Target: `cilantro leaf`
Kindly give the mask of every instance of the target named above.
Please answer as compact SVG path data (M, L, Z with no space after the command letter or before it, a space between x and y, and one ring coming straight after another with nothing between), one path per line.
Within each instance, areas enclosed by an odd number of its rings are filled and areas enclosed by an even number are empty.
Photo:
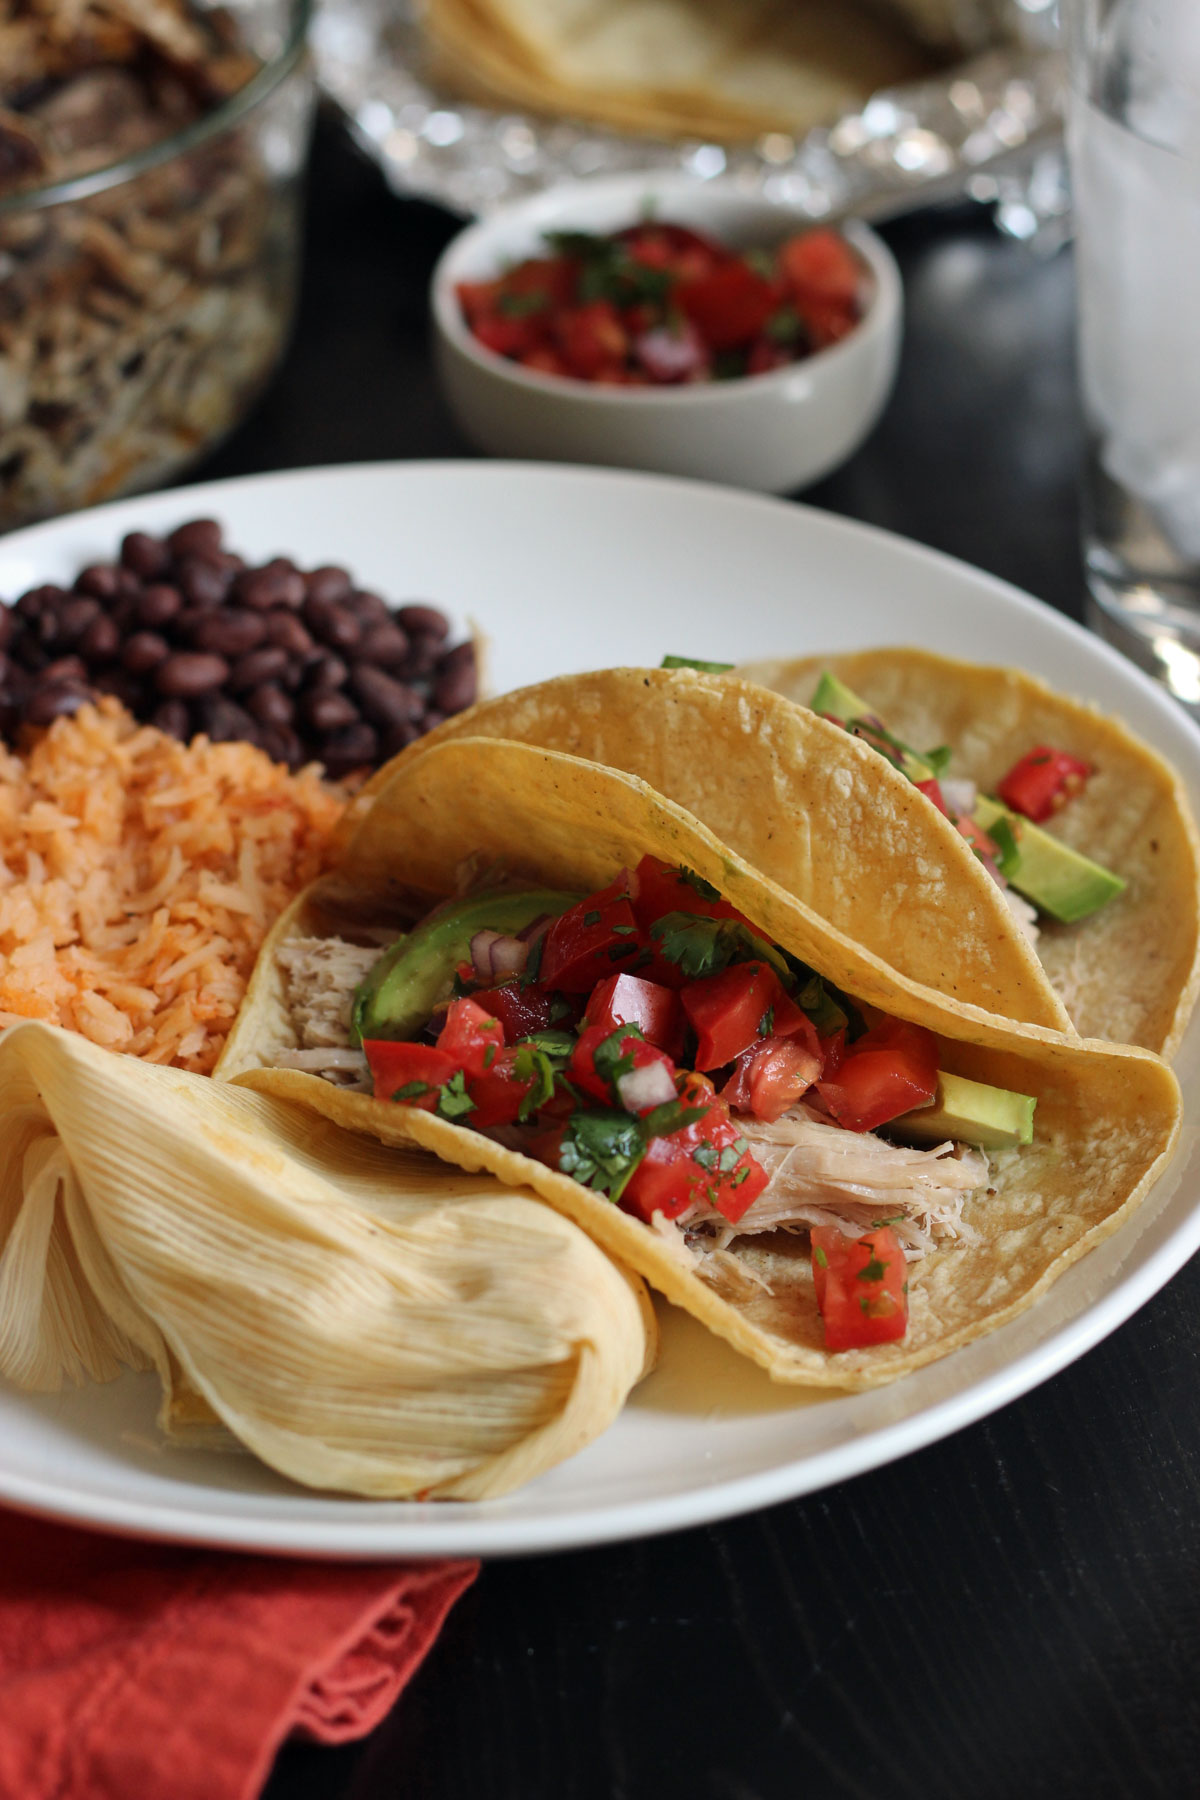
M593 1062L597 1075L603 1080L614 1086L619 1077L632 1071L635 1065L634 1051L625 1047L629 1042L645 1041L641 1028L635 1024L629 1023L619 1026L597 1046L593 1056Z
M690 887L702 898L710 902L720 899L719 889L685 865L680 864L675 871L681 880Z
M1001 815L988 827L988 835L992 837L998 849L997 867L1002 875L1009 877L1014 873L1020 860L1020 850L1012 822L1007 815Z
M533 1081L533 1086L521 1101L518 1117L524 1123L553 1097L556 1069L549 1055L532 1043L526 1042L518 1046L514 1059L514 1073L520 1081Z
M717 919L681 912L671 912L651 924L650 934L665 957L676 963L689 981L720 972L736 961L764 960L786 979L789 972L783 953L736 920Z
M641 1122L647 1139L659 1136L666 1136L686 1128L704 1118L707 1109L703 1107L688 1107L678 1100L662 1103L643 1116Z
M475 1110L475 1103L466 1091L464 1071L460 1070L439 1088L436 1110L440 1116L450 1121L464 1116Z
M767 1038L773 1034L775 1019L775 1010L773 1005L767 1008L760 1019L757 1026L757 1033L760 1038Z
M405 1084L393 1092L391 1097L394 1102L400 1102L419 1097L432 1091L430 1084L420 1080L414 1080Z
M601 1109L576 1113L569 1120L559 1149L559 1166L562 1172L617 1201L645 1152L645 1140L640 1121L628 1113Z

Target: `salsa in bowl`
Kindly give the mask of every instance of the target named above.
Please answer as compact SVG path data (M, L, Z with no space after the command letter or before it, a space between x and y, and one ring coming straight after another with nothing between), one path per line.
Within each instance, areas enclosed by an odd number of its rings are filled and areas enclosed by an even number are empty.
M797 209L741 191L735 182L668 174L636 174L560 185L469 227L450 244L434 272L432 294L439 370L448 402L466 436L491 454L645 468L777 492L790 492L821 477L850 455L874 425L890 391L898 354L902 309L899 274L883 241L859 222L819 226Z

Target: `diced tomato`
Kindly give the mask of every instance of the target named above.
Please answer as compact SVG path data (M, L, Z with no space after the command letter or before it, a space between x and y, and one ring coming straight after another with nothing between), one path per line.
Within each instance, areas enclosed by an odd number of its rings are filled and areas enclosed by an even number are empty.
M870 1131L905 1112L934 1099L938 1078L938 1046L933 1032L906 1021L883 1018L846 1049L835 1078L820 1080L817 1090L839 1124L856 1131Z
M499 1017L483 1007L473 998L460 998L452 1001L437 1040L437 1049L452 1057L455 1069L461 1069L470 1075L478 1075L491 1065L505 1040L504 1027Z
M608 300L597 300L582 306L560 310L554 322L554 331L558 346L571 374L584 379L594 379L602 370L622 366L628 350L628 336L615 306Z
M642 947L634 912L628 896L627 879L623 874L607 888L579 902L553 921L546 933L538 975L541 985L571 993L587 993L617 966L634 958Z
M482 314L472 322L472 330L478 341L497 354L510 358L519 358L535 349L543 337L543 326L535 315L507 316L492 312Z
M698 1036L695 1066L702 1071L718 1068L734 1060L750 1046L772 1035L786 1037L808 1026L807 1018L788 996L774 970L764 962L735 963L722 972L685 984L680 996L685 1013Z
M374 1082L376 1099L394 1100L405 1089L417 1090L404 1094L402 1103L428 1110L436 1108L439 1088L457 1073L459 1066L454 1057L431 1045L395 1040L364 1040L363 1047Z
M832 1033L818 1039L819 1048L823 1059L823 1078L830 1079L835 1076L840 1067L845 1053L846 1037L846 1027L842 1026Z
M703 890L710 885L678 866L669 865L648 854L637 865L632 903L639 925L645 934L656 920L670 913L683 912L700 916L744 920L743 916L729 901L718 895L707 896Z
M586 1028L578 1039L566 1071L569 1080L586 1094L608 1106L621 1104L614 1081L596 1068L595 1055L601 1045L612 1044L612 1055L622 1061L628 1060L628 1072L657 1062L664 1064L674 1080L674 1063L662 1050L644 1040L633 1026L618 1026L615 1031L602 1025Z
M466 1084L468 1094L474 1104L474 1109L464 1121L475 1129L517 1121L522 1104L534 1085L534 1077L521 1078L517 1073L516 1066L520 1051L516 1048L501 1048L488 1068L469 1077Z
M548 1028L552 1021L553 997L549 990L539 984L523 985L515 979L494 987L476 990L470 997L479 1006L499 1020L503 1026L506 1040L511 1043Z
M812 1227L812 1264L817 1303L822 1317L826 1349L837 1352L898 1340L905 1335L908 1317L905 1258L891 1227L879 1227L862 1237L850 1238L835 1227Z
M966 813L954 815L954 822L956 828L974 851L994 862L998 861L1000 854L999 847L993 838Z
M835 231L828 228L817 228L797 235L784 243L778 254L779 272L799 303L819 300L848 308L856 305L862 277L861 267L852 247Z
M520 356L519 360L522 366L540 373L561 376L568 376L571 372L559 351L550 345L539 344Z
M1089 765L1069 753L1042 745L1031 750L1013 766L998 785L997 792L1008 807L1035 822L1040 822L1050 817L1081 789L1092 771Z
M586 1006L585 1017L587 1026L603 1028L610 1033L622 1024L634 1023L639 1026L646 1041L661 1048L674 1058L682 1051L684 1020L678 995L663 985L624 973L608 976L594 988Z
M839 302L828 302L808 301L804 307L804 321L813 351L826 348L847 336L857 324L857 314Z
M926 796L945 816L950 817L950 813L944 799L939 781L932 777L914 784L917 790Z
M669 1219L677 1216L693 1202L702 1199L722 1213L732 1224L737 1222L767 1185L768 1174L750 1153L748 1142L720 1103L708 1107L703 1118L675 1132L652 1138L625 1188L620 1204L649 1224L656 1210Z
M687 282L679 288L676 296L679 306L700 332L709 347L714 350L730 349L749 343L758 337L777 303L769 283L743 261L728 261L697 280Z
M668 223L643 223L617 233L617 238L625 243L630 258L646 267L668 270L683 281L697 279L728 259L730 254L720 243L688 228Z
M456 285L456 294L468 323L473 326L477 319L493 311L502 286L499 280L478 282L461 282Z
M745 1049L737 1060L734 1074L721 1092L721 1098L730 1106L766 1121L778 1120L823 1075L824 1064L815 1029L806 1019L810 1036L802 1034L786 1037L771 1036Z

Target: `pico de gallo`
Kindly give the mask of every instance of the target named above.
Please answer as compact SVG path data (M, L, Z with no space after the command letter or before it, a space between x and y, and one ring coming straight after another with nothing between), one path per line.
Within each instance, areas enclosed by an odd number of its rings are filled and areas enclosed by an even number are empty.
M645 221L607 236L565 231L546 234L544 255L526 259L490 281L458 283L457 295L468 329L486 348L537 373L618 386L673 386L756 375L782 368L840 341L862 319L870 273L856 250L838 232L823 226L792 235L774 250L736 251L691 228L658 221Z
M945 1237L973 1235L961 1215L963 1200L988 1182L988 1163L980 1151L946 1140L926 1150L874 1135L934 1108L943 1079L933 1032L855 1004L799 959L763 937L748 918L696 873L649 856L587 896L499 890L448 903L370 964L355 991L353 1017L375 1095L471 1128L578 1181L659 1232L673 1230L699 1261L749 1234L780 1229L810 1231L815 1290L830 1351L853 1349L902 1338L907 1320L906 1261ZM960 1081L957 1087L1028 1104L1028 1098Z

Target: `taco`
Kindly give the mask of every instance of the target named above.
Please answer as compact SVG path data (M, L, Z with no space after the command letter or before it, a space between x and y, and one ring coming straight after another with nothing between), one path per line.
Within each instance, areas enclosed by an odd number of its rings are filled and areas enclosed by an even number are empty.
M918 649L896 648L746 665L738 674L844 722L930 791L945 836L967 831L993 870L1036 909L1036 949L1043 966L1081 1034L1141 1045L1169 1057L1177 1049L1200 990L1200 841L1186 789L1170 765L1117 719L1057 692L1025 671L973 664ZM882 949L878 935L863 940Z
M1127 1216L1171 1154L1179 1124L1178 1083L1157 1057L1007 1022L911 982L734 853L691 814L625 773L529 745L469 737L436 744L402 760L376 790L334 870L298 899L266 944L217 1075L298 1102L344 1124L530 1189L779 1380L828 1387L872 1387L942 1355L1021 1312L1068 1266ZM380 931L399 935L381 954Z
M213 1447L246 1446L279 1472L310 1486L372 1496L483 1498L507 1492L585 1445L611 1422L654 1354L655 1322L645 1290L564 1219L493 1181L352 1135L305 1109L101 1049L78 1035L30 1021L0 1038L0 1376L27 1390L54 1391L65 1380L110 1380L124 1367L157 1369L164 1389L160 1424L171 1439Z
M954 999L1024 1022L1067 1030L1069 1017L999 890L974 855L906 779L869 748L811 712L736 676L683 669L616 669L557 678L483 702L443 724L373 776L346 814L343 831L349 833L397 768L429 746L465 736L506 738L570 754L633 774L690 812L736 853L845 933L879 952L905 975Z

